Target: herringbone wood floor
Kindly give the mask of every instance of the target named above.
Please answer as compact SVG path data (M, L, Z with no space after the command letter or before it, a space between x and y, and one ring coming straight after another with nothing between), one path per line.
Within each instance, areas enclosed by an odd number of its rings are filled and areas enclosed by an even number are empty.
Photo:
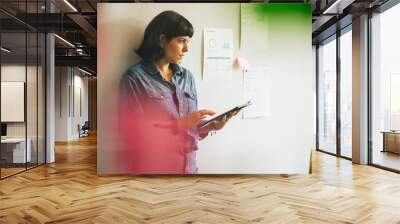
M40 167L7 179L0 181L0 223L180 223L373 223L400 223L400 175L372 167L355 165L348 161L317 152L313 152L313 175L271 175L197 176L190 177L170 176L111 176L101 177L96 175L96 139L92 137L67 144L58 144L56 152L57 163Z

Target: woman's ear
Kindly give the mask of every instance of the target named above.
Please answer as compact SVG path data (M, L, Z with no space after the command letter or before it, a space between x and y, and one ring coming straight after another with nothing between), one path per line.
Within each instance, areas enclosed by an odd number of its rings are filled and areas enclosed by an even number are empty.
M167 39L165 35L163 34L161 34L160 37L160 47L163 48L164 48L167 42Z

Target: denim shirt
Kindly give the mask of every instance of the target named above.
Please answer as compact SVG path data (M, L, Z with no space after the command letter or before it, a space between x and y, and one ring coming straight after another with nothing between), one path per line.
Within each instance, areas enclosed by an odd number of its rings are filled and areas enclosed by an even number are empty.
M197 110L197 95L194 77L189 70L177 64L170 64L173 74L170 82L165 80L155 65L149 61L141 61L128 69L123 76L120 85L121 89L128 98L129 102L124 102L130 105L138 116L146 114L147 119L149 117L154 120L163 121L168 121L177 120L187 116L191 113ZM195 150L197 150L198 141L205 137L200 135L197 128L192 128L183 131L190 138L184 142L183 149L187 154L186 169L186 173L194 173L196 168L195 163ZM157 108L157 110L149 109L148 105L143 103L143 100L152 102L152 106Z

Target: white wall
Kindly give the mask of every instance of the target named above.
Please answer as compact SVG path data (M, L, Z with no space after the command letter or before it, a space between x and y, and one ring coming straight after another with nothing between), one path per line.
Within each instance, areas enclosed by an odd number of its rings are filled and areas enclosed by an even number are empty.
M269 114L263 118L243 120L239 116L232 119L223 129L214 136L209 136L199 144L198 159L199 173L308 173L310 151L313 147L313 75L311 61L311 28L309 36L301 37L307 40L298 45L288 41L286 46L279 44L276 39L271 38L268 43L270 52L255 56L247 51L247 56L253 66L266 66L268 70L268 79L270 83L270 103ZM116 117L109 114L116 114L118 83L124 71L132 64L139 60L133 52L140 44L145 27L154 16L165 10L174 10L186 17L194 25L195 33L190 42L189 51L182 64L193 72L196 81L199 100L199 108L211 108L219 112L232 106L243 102L244 98L242 91L243 85L241 71L233 71L233 80L228 82L208 82L202 81L202 32L204 28L232 28L235 46L234 58L245 53L239 51L240 4L180 4L99 4L98 11L98 128L98 173L103 174L124 172L118 169L118 161L116 157L118 146L118 138L116 134Z
M67 141L79 138L78 128L78 124L83 125L88 119L88 79L83 73L76 69L71 67L56 67L55 88L55 141ZM75 105L82 105L82 113L79 113L79 109Z
M77 128L78 124L83 125L85 121L88 121L88 77L86 76L81 76L84 74L79 71L80 70L75 70L74 73L74 93L73 91L74 97L73 95L74 100L73 105L74 103L73 114L72 112L73 117L71 125L72 127L71 131L71 135L75 138L79 137L78 129Z
M68 126L67 121L69 116L68 111L69 106L68 99L69 101L68 90L69 82L68 67L56 67L55 70L55 141L68 141Z

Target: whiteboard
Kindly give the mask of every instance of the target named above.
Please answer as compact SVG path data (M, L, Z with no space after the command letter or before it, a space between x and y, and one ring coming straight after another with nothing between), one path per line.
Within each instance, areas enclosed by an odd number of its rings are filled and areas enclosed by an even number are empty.
M1 122L24 122L24 82L1 82Z

